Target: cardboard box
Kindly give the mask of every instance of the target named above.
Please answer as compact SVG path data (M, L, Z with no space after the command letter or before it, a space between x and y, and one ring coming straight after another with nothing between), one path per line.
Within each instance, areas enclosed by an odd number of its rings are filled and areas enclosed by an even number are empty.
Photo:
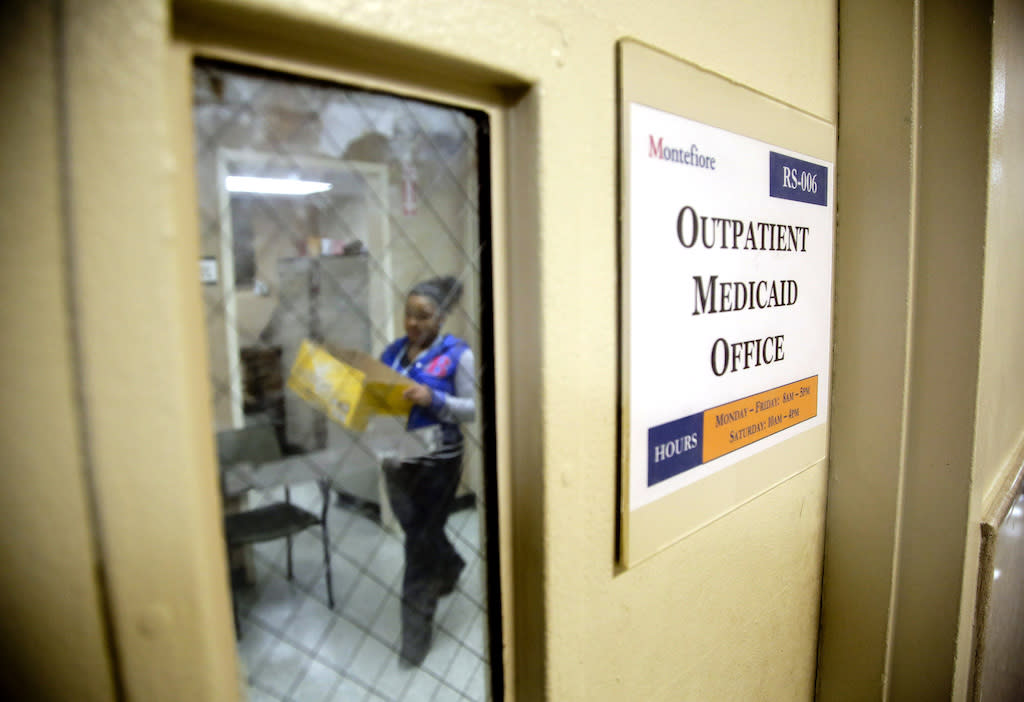
M287 386L307 402L322 411L335 422L349 429L360 432L366 429L369 419L376 414L407 416L413 404L402 396L404 391L413 384L410 380L367 354L357 350L322 346L304 339L289 375Z

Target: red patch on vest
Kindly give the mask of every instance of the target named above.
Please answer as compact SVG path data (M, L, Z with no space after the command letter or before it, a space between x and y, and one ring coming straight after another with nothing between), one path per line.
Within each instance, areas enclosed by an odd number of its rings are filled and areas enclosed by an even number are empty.
M451 358L447 356L438 356L429 363L424 371L431 376L440 377L445 376L451 368L452 362Z

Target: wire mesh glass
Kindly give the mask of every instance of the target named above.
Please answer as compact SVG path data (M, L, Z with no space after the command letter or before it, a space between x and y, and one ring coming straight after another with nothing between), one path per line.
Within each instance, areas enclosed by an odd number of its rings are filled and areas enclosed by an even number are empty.
M218 439L225 514L243 514L287 501L306 515L293 534L227 549L243 685L250 700L485 700L501 695L492 685L491 654L493 583L488 583L486 488L488 464L486 394L486 288L481 207L481 150L487 148L486 119L481 113L200 59L194 66L194 121L200 229L201 276L209 354L211 400ZM387 457L401 459L408 437L405 415L374 414L365 429L332 418L288 387L303 342L328 350L349 349L378 358L387 345L405 334L403 308L413 285L446 274L461 282L462 297L444 318L443 329L475 351L476 419L462 424L464 445L458 490L444 509L444 532L463 563L452 584L433 594L430 641L424 659L412 662L405 655L408 636L405 523L396 516L381 464ZM280 453L270 456L233 454L223 447L252 435L251 427L262 427ZM330 481L326 501L317 481Z

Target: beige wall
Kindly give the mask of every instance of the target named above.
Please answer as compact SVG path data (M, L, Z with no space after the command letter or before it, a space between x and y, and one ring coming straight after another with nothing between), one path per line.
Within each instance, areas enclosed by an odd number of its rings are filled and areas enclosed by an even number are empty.
M509 378L514 434L508 501L515 506L515 632L520 662L514 682L522 699L808 699L813 685L825 469L807 471L629 572L617 574L614 566L616 458L616 258L615 41L631 35L829 121L836 120L836 10L832 2L625 2L553 3L412 1L354 4L254 0L240 3L190 2L189 11L219 16L225 36L245 48L248 36L291 55L343 67L349 59L401 81L439 86L458 80L509 104L510 228L504 290L510 322L498 332L514 355ZM179 237L194 210L189 150L174 139L188 130L179 121L190 94L169 69L171 20L162 1L69 2L64 14L69 67L70 144L77 252L75 294L82 302L82 377L114 608L112 621L130 697L141 699L223 699L230 680L230 619L217 528L199 291L194 281L198 242ZM356 54L381 56L376 66Z
M984 291L978 397L978 427L975 450L976 479L975 494L989 502L1004 476L1018 467L1010 464L1024 441L1024 393L1019 392L1024 376L1024 324L1020 302L1024 299L1024 276L1020 273L1024 258L1024 145L1024 32L1024 7L1012 0L998 0L995 4L995 22L993 34L993 109L990 140L990 160Z
M1024 198L1024 132L1019 126L1024 123L1024 6L1013 0L995 0L992 36L992 112L989 138L988 205L985 245L983 299L977 404L977 427L974 446L974 480L971 492L971 525L985 518L992 524L985 547L994 552L977 556L969 550L964 578L958 682L979 692L984 700L1011 700L1020 697L1021 683L1017 664L1024 628L1017 610L1020 597L1020 564L1024 558L1020 537L1020 517L1006 514L1016 494L1014 486L1024 459L1024 396L1018 391L1024 382L1024 356L1019 352L1024 341L1024 321L1019 302L1024 296ZM993 582L995 569L1002 571L1003 578ZM982 667L971 669L963 661L973 661ZM970 645L981 647L970 656ZM974 547L975 539L968 538L968 548ZM969 569L978 562L976 575Z
M1013 123L1021 78L1019 2L964 3L910 2L842 3L840 17L840 112L834 411L818 688L822 698L966 698L970 685L981 518L999 500L1018 466L1024 420L1018 391L1024 372L1018 350L1024 325L1016 305L1021 290L1020 190L1021 141Z
M1014 2L998 0L994 65L1006 98L988 141L985 13L903 3L845 3L846 47L861 50L855 74L837 78L837 7L826 1L505 2L422 0L345 4L327 0L192 0L182 5L239 48L261 47L325 67L357 69L435 89L458 82L508 107L509 227L501 302L509 319L499 331L511 428L507 482L513 540L515 686L522 700L811 699L814 689L826 482L825 467L807 470L626 573L615 571L616 273L615 40L632 36L834 123L842 84L844 124L865 126L840 132L835 406L822 663L825 699L879 697L924 678L941 690L966 690L975 517L1008 470L1024 424L1019 343L1021 145L1018 124L1022 108L1021 21ZM58 287L69 282L81 331L78 361L93 489L104 537L99 546L112 599L111 626L128 695L138 699L227 699L233 682L230 616L218 531L195 237L179 237L194 209L186 123L189 88L173 69L172 18L159 0L99 0L58 6L58 20L34 13L36 32L76 60L47 64L46 54L4 48L36 71L4 86L37 98L41 117L15 122L28 135L5 136L5 150L22 146L45 195L39 207L19 198L3 205L36 233L3 260L40 266L5 266L4 321L25 334L65 335L68 316ZM12 344L3 353L8 370L30 359L49 370L48 403L4 423L9 441L35 465L63 466L62 478L34 472L30 498L58 496L71 544L54 534L23 542L82 558L62 561L85 602L97 602L99 587L88 577L91 556L74 412L71 351L52 357ZM58 95L68 112L70 280L54 261L60 257L55 108L44 95ZM80 620L76 649L97 657L96 670L105 670L98 603L70 610ZM14 512L24 534L46 534L33 514ZM950 310L937 283L951 280L962 301ZM951 153L968 166L961 176L940 176ZM110 676L96 673L94 699L110 698ZM45 316L19 314L24 289ZM950 383L947 350L967 369ZM39 602L29 628L48 638ZM976 431L964 446L953 441L962 422ZM24 595L41 575L3 588ZM984 188L988 147L994 155L990 192ZM964 207L951 221L941 215L951 201ZM7 370L6 388L29 378ZM937 563L942 574L937 590L928 578ZM63 66L65 86L46 83ZM959 334L944 351L951 319Z
M0 63L8 77L0 85L0 102L16 106L0 126L0 141L4 146L4 165L0 173L0 209L3 213L3 254L0 258L0 326L3 335L0 383L6 399L0 418L0 509L6 526L0 544L0 654L4 661L0 690L7 699L99 701L113 699L115 680L106 627L101 614L101 588L78 409L69 311L66 225L60 191L62 156L58 133L61 115L58 99L60 50L52 9L44 3L13 2L0 11Z
M162 2L55 2L56 72L61 81L55 97L67 121L55 132L62 150L69 299L74 301L74 316L60 319L76 330L74 381L82 394L77 418L86 441L80 446L96 511L97 539L120 691L126 700L230 699L236 683L230 606L214 464L199 287L196 283L197 237L178 237L197 212L190 181L175 180L175 173L192 173L190 148L172 148L172 136L181 128L170 105L188 104L190 87L170 80L169 13ZM21 443L51 445L50 424L39 421L18 436ZM81 528L60 515L51 530Z
M253 12L214 12L208 3L189 3L190 12L221 17L225 26L259 28L271 18L278 33L287 33L287 18L319 27L321 40L394 43L400 65L403 45L423 50L417 61L455 74L510 76L510 84L530 86L523 97L512 97L510 116L510 221L507 289L513 352L512 375L515 436L526 445L513 447L511 478L516 517L516 680L519 698L564 700L809 699L813 690L825 480L823 466L807 471L627 573L617 573L614 564L616 485L616 149L615 41L629 35L718 72L831 122L836 118L836 11L832 2L767 3L677 2L622 3L398 2L341 6L329 1L294 4L278 0L238 3ZM307 47L325 62L330 54Z
M910 240L914 126L908 117L914 113L915 58L913 28L915 20L913 2L843 3L840 15L840 112L842 116L838 142L837 211L842 214L837 234L831 466L823 598L819 688L823 699L882 699L885 686L890 606L898 516L905 406L912 248Z

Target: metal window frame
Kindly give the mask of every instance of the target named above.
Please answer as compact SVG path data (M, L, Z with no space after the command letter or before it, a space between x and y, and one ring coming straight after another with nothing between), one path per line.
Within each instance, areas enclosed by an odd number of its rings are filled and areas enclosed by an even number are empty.
M481 308L481 345L481 366L489 377L483 379L484 460L486 513L486 573L490 698L495 701L515 697L512 673L515 667L513 636L513 528L511 522L511 412L508 398L511 385L507 345L509 337L507 268L504 262L508 244L506 212L506 183L503 174L508 143L508 110L517 94L499 86L469 85L466 90L440 90L400 79L338 65L328 66L274 55L271 51L240 49L231 37L224 37L223 43L178 27L170 45L169 66L178 94L192 94L184 88L191 85L192 67L195 59L209 59L415 99L479 113L488 119L477 146L481 164L479 216L482 239L490 255L481 257L480 287ZM188 193L194 178L191 124L191 103L172 106L181 112L174 121L178 131L173 141L177 146L175 155L182 164L179 193ZM182 208L192 208L179 214L181 240L189 240L189 251L199 240L194 193L180 199ZM202 320L202 302L197 284L190 316ZM215 470L216 462L211 453L210 470ZM222 601L229 602L226 584ZM206 371L205 358L200 367Z

